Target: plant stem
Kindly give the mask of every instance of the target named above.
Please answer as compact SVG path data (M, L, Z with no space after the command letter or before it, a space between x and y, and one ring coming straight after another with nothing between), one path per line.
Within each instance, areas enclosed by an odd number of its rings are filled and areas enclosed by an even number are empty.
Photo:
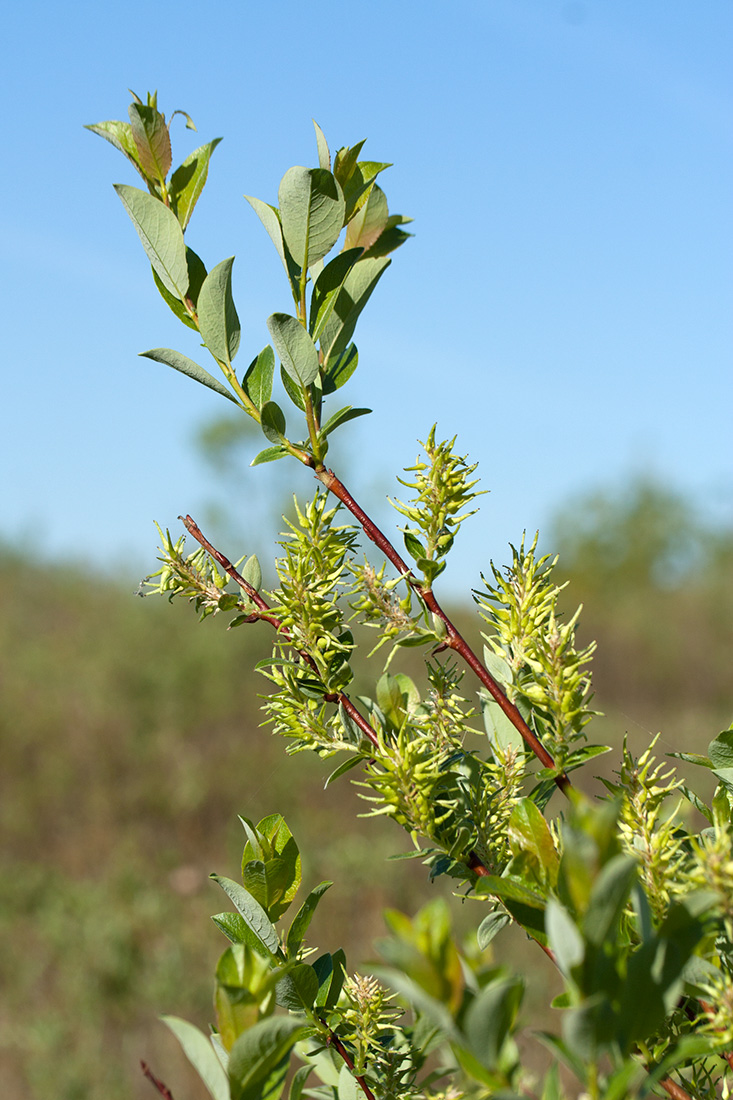
M179 517L188 531L242 589L259 610L251 616L251 621L265 620L286 640L291 641L291 635L278 618L270 613L270 605L238 571L234 565L219 551L206 538L190 515ZM376 747L379 743L377 734L345 692L323 694L324 701L343 706L350 719L354 722L369 741ZM298 650L299 655L318 675L318 668L312 657L304 650Z
M147 1064L143 1061L141 1061L140 1065L144 1075L156 1088L164 1100L173 1100L172 1094L165 1084L154 1075Z
M690 1094L684 1089L676 1083L670 1077L666 1077L659 1082L659 1084L673 1100L693 1100Z
M239 572L229 559L211 544L190 515L178 516L188 531L242 589L258 608L258 612L251 616L251 621L266 621L286 639L290 638L289 632L277 617L269 613L270 605ZM343 706L344 710L365 736L375 747L379 748L379 740L376 733L346 693L324 693L324 701ZM487 876L490 872L473 850L466 861L467 868L480 876ZM311 656L305 651L299 649L299 655L317 673L317 668ZM554 959L549 949L542 947L546 952Z
M555 770L555 761L527 724L515 704L510 701L500 686L485 667L439 604L431 588L421 583L389 540L362 509L339 478L330 470L321 465L316 467L316 476L328 491L338 498L358 521L368 538L373 541L404 578L429 610L445 623L446 633L443 645L459 654L498 704L535 755L546 768ZM572 784L564 771L554 777L556 785L566 794Z
M327 1043L334 1048L341 1057L351 1072L362 1090L367 1100L375 1100L374 1095L366 1082L363 1076L356 1075L354 1063L344 1045L337 1035L330 1029L328 1029Z

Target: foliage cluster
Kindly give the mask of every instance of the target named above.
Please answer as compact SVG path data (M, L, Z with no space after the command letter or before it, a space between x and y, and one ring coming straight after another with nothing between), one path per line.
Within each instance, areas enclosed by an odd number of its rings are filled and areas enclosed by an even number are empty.
M341 949L313 958L304 937L327 883L314 887L287 928L280 923L302 879L298 849L281 815L245 824L242 883L215 876L236 910L213 918L231 943L217 967L216 1024L209 1039L176 1017L167 1020L215 1100L276 1100L284 1090L293 1052L303 1064L289 1083L289 1096L347 1097L469 1096L555 1100L567 1095L557 1069L562 1064L591 1100L656 1095L715 1097L733 1060L730 833L733 810L733 728L711 740L706 756L680 755L714 775L716 785L711 804L645 756L637 761L627 750L605 797L592 802L577 792L568 776L606 749L586 741L591 717L590 648L575 647L576 616L561 618L552 562L521 542L507 571L493 570L475 596L487 628L482 661L438 601L432 587L476 493L473 467L432 429L398 510L409 524L401 530L410 565L324 462L331 432L367 410L345 406L328 415L324 401L347 382L359 362L353 336L360 313L405 234L375 179L388 165L359 160L363 141L332 156L317 126L318 168L290 168L281 181L277 207L250 199L282 259L295 307L294 315L275 313L267 321L272 340L240 377L233 365L241 335L231 291L231 258L207 270L183 239L195 198L185 202L179 169L166 184L170 161L154 96L131 105L131 124L105 123L95 128L135 161L149 191L116 186L149 257L161 296L187 326L196 329L224 376L225 385L188 357L166 348L146 353L223 395L259 424L269 445L252 464L292 457L311 469L320 485L284 535L274 588L263 589L259 563L250 557L241 569L213 547L190 517L183 521L207 556L165 536L152 590L193 601L203 614L222 612L234 627L263 620L275 631L273 653L263 667L272 684L265 713L293 750L345 755L329 782L355 769L372 814L389 817L406 829L433 878L448 874L463 893L489 909L478 927L478 947L485 948L513 921L555 964L563 982L560 1032L541 1036L557 1061L539 1084L526 1071L515 1039L523 990L518 977L458 953L441 907L388 918L394 936L380 946L387 963L369 979L349 974ZM391 645L387 665L369 695L349 696L358 627L376 624ZM392 667L404 650L427 646L425 686ZM302 427L291 438L282 406L272 399L276 354L284 391ZM477 733L459 659L480 684L484 734ZM360 534L374 542L384 560L377 567L356 557ZM204 185L210 151L193 154L196 199ZM699 831L674 804L686 799L706 822ZM556 818L547 811L556 789L568 800Z

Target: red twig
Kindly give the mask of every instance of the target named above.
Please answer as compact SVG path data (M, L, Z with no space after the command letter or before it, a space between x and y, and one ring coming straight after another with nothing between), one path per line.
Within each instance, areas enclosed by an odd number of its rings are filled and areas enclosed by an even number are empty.
M684 1089L670 1078L666 1077L659 1082L659 1084L673 1100L692 1100L691 1095Z
M140 1065L144 1075L154 1086L165 1100L173 1100L172 1094L165 1084L153 1074L148 1065L142 1060Z
M367 1100L375 1100L374 1095L366 1082L364 1076L355 1074L355 1065L346 1048L337 1035L329 1029L329 1033L327 1039L328 1045L333 1046L345 1063L355 1078L362 1090Z
M546 768L555 769L555 763L552 757L529 727L516 706L510 701L439 604L431 588L425 587L418 579L389 540L362 509L333 471L321 467L316 470L316 476L328 491L339 499L358 521L368 538L373 541L409 584L433 615L441 619L446 626L446 636L443 644L460 655L510 720L535 755ZM567 774L563 772L555 777L556 784L564 793L572 786Z
M206 550L241 588L258 608L258 612L253 617L253 621L261 620L266 621L287 641L291 641L291 634L278 618L270 613L270 605L244 577L240 574L232 563L208 541L190 515L179 517L189 532ZM341 705L349 717L374 746L378 746L378 738L375 731L362 715L345 692L323 694L324 701ZM298 650L299 656L314 672L318 673L317 664L306 650Z

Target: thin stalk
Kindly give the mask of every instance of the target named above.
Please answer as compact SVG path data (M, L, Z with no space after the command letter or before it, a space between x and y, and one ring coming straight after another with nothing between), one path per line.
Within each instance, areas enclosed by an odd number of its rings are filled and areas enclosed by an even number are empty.
M189 532L239 586L259 610L252 615L249 621L267 621L287 641L291 641L290 633L275 615L270 614L270 605L238 571L231 561L215 548L203 534L193 519L189 515L179 517ZM345 692L324 693L323 700L342 706L350 718L358 727L364 735L376 748L379 744L377 734ZM299 656L318 674L317 664L306 650L298 650Z
M322 446L319 441L318 436L319 427L311 396L310 389L308 386L303 386L303 392L305 407L305 413L310 442L314 457L319 464L322 456Z
M332 1030L328 1028L327 1044L335 1049L347 1066L362 1090L367 1100L375 1100L374 1094L369 1087L364 1077L355 1073L355 1066L344 1044Z
M140 1065L144 1075L154 1086L165 1100L173 1100L172 1094L165 1084L153 1074L148 1065L142 1060Z
M669 1077L666 1077L658 1082L659 1084L673 1100L693 1100L692 1096L688 1092Z
M430 611L444 622L446 630L443 646L458 653L498 704L544 767L554 770L556 766L553 758L529 727L515 704L510 701L500 686L488 671L438 602L431 588L425 586L415 575L389 540L357 503L345 486L335 474L321 465L316 467L315 474L325 488L340 500L358 521L368 538L373 541L404 578ZM555 783L566 794L572 785L566 772L555 775Z

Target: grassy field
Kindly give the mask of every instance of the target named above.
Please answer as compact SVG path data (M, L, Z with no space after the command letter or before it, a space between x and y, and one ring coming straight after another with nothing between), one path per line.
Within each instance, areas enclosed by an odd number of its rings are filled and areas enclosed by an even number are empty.
M301 754L291 759L260 724L256 695L268 686L251 668L269 651L265 627L244 628L228 634L215 619L198 625L188 608L133 597L132 590L68 567L29 564L9 550L0 557L0 656L2 767L0 778L0 1095L6 1100L136 1100L153 1094L138 1070L139 1059L148 1060L181 1100L197 1100L201 1094L157 1015L171 1011L205 1025L210 1018L210 974L225 941L207 918L227 905L207 876L212 871L236 876L243 836L235 814L257 819L272 811L284 812L304 852L305 886L327 878L336 880L314 927L314 941L327 950L343 944L353 968L382 929L381 910L387 905L411 912L437 891L450 894L450 883L429 884L419 862L387 862L389 854L407 850L409 842L390 822L356 819L364 807L346 780L322 791L332 764ZM646 569L599 567L600 557L578 536L565 549L573 577L573 600L586 602L583 636L598 638L597 704L607 715L596 722L592 739L618 746L626 731L635 750L645 749L651 735L661 729L660 755L677 747L698 752L733 716L730 663L733 610L733 542L727 537L707 543L707 561L662 583ZM511 950L541 984L553 981L544 957L535 958L518 939ZM455 901L456 921L464 929L478 923L479 907Z

